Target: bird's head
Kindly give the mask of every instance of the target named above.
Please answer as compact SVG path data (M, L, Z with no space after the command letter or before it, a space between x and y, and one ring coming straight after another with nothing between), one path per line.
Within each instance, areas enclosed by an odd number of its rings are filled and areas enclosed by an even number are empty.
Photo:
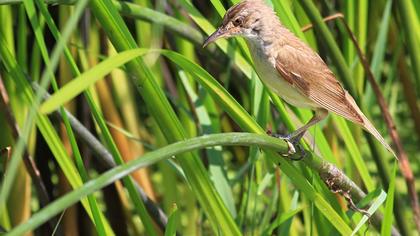
M272 9L266 5L262 0L246 0L235 5L230 8L226 13L223 19L221 26L212 34L204 41L203 47L204 47L220 38L227 38L237 36L241 36L247 38L253 38L258 37L260 33L264 26L265 21L270 18L275 17L274 20L278 21Z

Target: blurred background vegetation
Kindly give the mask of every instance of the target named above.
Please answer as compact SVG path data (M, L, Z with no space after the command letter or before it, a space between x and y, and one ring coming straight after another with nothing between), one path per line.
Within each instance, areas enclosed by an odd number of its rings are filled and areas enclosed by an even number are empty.
M0 0L0 130L0 171L1 175L0 208L1 231L16 235L173 235L331 235L345 234L418 235L420 228L418 201L420 161L420 0L357 0L353 1L267 0L277 13L282 23L320 54L377 128L396 149L399 163L368 134L352 124L332 115L306 135L307 151L315 153L308 160L294 162L244 141L244 146L202 148L203 142L199 142L196 150L173 157L174 153L183 152L191 143L161 149L171 143L203 135L233 132L247 132L263 134L267 131L287 133L308 120L312 112L285 104L263 86L253 69L248 50L242 39L220 40L215 44L203 49L201 43L220 23L227 8L240 1L139 0L125 1L103 0ZM332 193L321 179L316 165L320 157L336 166L366 194L356 191ZM380 218L371 222L359 212L349 209L345 194L351 194L354 203ZM72 87L51 99L55 106L44 104L46 90L52 94L73 80ZM226 145L239 136L225 135L208 138ZM370 81L357 51L358 46L364 55L374 82ZM324 24L321 19L341 12L345 21L340 16ZM357 47L352 41L346 27L350 28L357 41ZM304 32L302 28L312 23L316 26ZM382 108L377 104L381 99L388 105ZM114 167L135 159L123 168ZM372 84L378 85L381 95L376 92ZM387 112L393 119L385 119ZM144 167L133 172L133 167Z

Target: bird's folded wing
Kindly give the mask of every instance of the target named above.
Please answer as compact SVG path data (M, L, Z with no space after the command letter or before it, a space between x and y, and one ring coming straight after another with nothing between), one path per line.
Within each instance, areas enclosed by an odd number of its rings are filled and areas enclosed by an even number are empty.
M303 94L307 96L311 100L320 106L328 110L356 123L363 124L363 118L359 113L360 110L357 106L354 100L336 79L334 75L320 57L306 45L302 43L298 43L297 45L285 45L281 47L276 58L276 68L279 74Z

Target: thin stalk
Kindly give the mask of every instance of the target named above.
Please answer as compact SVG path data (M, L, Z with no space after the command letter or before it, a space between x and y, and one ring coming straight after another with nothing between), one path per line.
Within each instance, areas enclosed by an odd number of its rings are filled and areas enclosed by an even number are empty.
M346 16L346 22L353 31L355 28L356 21L355 16L355 12L357 1L345 1L343 4L343 8L344 13ZM354 60L355 60L355 51L351 41L352 40L347 38L343 40L344 45L343 43L344 48L343 49L343 53L347 62L348 65L352 65ZM361 91L358 87L357 90ZM353 75L356 73L352 73Z
M357 22L356 28L357 40L359 42L357 50L365 54L366 50L367 34L367 28L369 16L368 14L369 2L368 0L359 0L357 1L351 1L353 2L357 2L357 6L356 10L357 18L356 22ZM365 71L361 64L357 63L353 74L356 84L356 89L358 94L362 94L365 82ZM347 27L352 29L349 26Z

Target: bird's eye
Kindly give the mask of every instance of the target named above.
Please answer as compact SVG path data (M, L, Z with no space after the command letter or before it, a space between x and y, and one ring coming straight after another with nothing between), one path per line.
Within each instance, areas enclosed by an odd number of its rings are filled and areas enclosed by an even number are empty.
M233 21L233 25L236 26L242 25L243 21L243 17L239 17L237 18Z

